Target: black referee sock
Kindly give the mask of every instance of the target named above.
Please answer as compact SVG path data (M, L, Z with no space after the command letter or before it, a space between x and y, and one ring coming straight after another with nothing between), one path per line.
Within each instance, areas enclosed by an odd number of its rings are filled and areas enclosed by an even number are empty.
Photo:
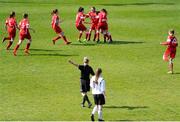
M86 98L87 97L83 96L82 104L84 105L86 100Z
M85 101L86 99L89 105L91 102L90 103L89 99L87 95L85 95Z

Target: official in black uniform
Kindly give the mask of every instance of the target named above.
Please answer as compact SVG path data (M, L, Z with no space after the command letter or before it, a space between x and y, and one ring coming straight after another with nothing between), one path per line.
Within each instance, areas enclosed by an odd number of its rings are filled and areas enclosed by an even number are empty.
M95 75L95 74L92 68L90 68L92 67L88 65L89 63L89 59L86 57L84 57L83 63L85 64L81 65L77 64L70 60L69 59L69 63L73 64L74 66L79 67L77 68L81 71L80 84L80 91L83 97L82 104L81 102L82 107L85 107L85 105L84 105L87 100L88 104L89 109L92 105L90 101L89 100L88 95L87 97L87 92L91 91L90 90L90 75Z

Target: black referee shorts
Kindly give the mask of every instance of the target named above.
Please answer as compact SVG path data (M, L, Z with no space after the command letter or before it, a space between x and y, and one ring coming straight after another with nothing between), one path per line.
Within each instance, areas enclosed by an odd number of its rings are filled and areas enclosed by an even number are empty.
M89 92L90 90L90 82L91 81L87 80L80 79L80 92Z
M105 99L103 94L94 94L93 97L94 97L94 101L95 105L104 105L105 103Z

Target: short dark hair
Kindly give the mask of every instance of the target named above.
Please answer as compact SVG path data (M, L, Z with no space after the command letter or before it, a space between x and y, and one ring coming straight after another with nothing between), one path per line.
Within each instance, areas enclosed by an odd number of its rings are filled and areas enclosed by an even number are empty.
M58 9L54 9L51 13L52 14L56 14L58 11Z
M97 16L100 12L101 11L96 11Z
M94 6L90 8L93 8L93 10L97 10L96 9Z
M13 10L10 14L10 18L14 16L15 16L15 12Z
M79 7L78 12L80 12L84 11L84 8L83 7Z
M174 29L170 29L169 32L174 35L175 34L175 30Z
M24 18L27 18L28 16L27 12L26 14L25 12L23 15Z
M103 8L101 11L105 12L107 15L107 10Z

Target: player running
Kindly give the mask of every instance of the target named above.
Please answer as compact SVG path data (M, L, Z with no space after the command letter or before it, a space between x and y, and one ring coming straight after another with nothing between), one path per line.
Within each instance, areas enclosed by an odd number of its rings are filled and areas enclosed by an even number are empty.
M83 32L86 32L86 39L84 40L87 40L89 34L88 30L85 26L84 24L85 18L88 16L84 14L84 8L80 7L78 10L78 12L76 16L76 28L78 29L79 33L78 41L81 42L81 39Z
M168 33L168 37L166 42L161 43L161 45L167 45L167 48L163 55L163 60L165 61L169 61L169 67L168 65L169 71L168 72L169 74L173 74L173 59L175 58L176 54L176 48L178 45L178 43L176 37L174 36L175 32L174 30L170 30Z
M91 7L91 11L87 14L87 18L88 16L91 20L91 25L89 30L88 41L90 41L92 31L94 30L94 32L95 32L93 41L95 41L96 37L96 31L99 19L98 14L98 12L97 12L95 7Z
M19 26L20 31L19 34L19 41L14 49L13 53L15 57L16 55L17 57L17 51L19 47L22 43L25 38L28 39L28 40L25 50L24 49L25 54L29 54L29 49L32 41L31 36L29 30L30 28L33 32L35 31L31 28L30 27L28 18L28 14L26 12L23 16L23 19L20 21Z
M64 34L64 33L60 27L60 23L63 21L60 21L59 17L58 13L59 15L58 9L54 9L56 10L53 10L51 14L52 16L52 23L51 21L52 29L59 35L52 40L54 45L55 45L56 41L61 38L64 40L65 44L67 44L67 45L71 43L72 42L70 42L67 40L65 35Z
M7 17L5 24L5 27L8 32L9 37L8 35L8 37L4 37L2 41L3 44L5 41L5 40L9 40L9 42L6 48L8 51L9 49L13 43L14 40L16 35L16 28L19 29L16 22L15 16L15 12L13 10L13 13L12 11L10 15L8 19Z
M110 33L108 31L107 17L107 13L106 9L102 9L98 15L99 16L99 20L97 30L98 28L97 35L97 42L101 41L100 40L100 30L104 36L104 42L106 42L106 39L107 37L110 44L112 42L112 38Z

